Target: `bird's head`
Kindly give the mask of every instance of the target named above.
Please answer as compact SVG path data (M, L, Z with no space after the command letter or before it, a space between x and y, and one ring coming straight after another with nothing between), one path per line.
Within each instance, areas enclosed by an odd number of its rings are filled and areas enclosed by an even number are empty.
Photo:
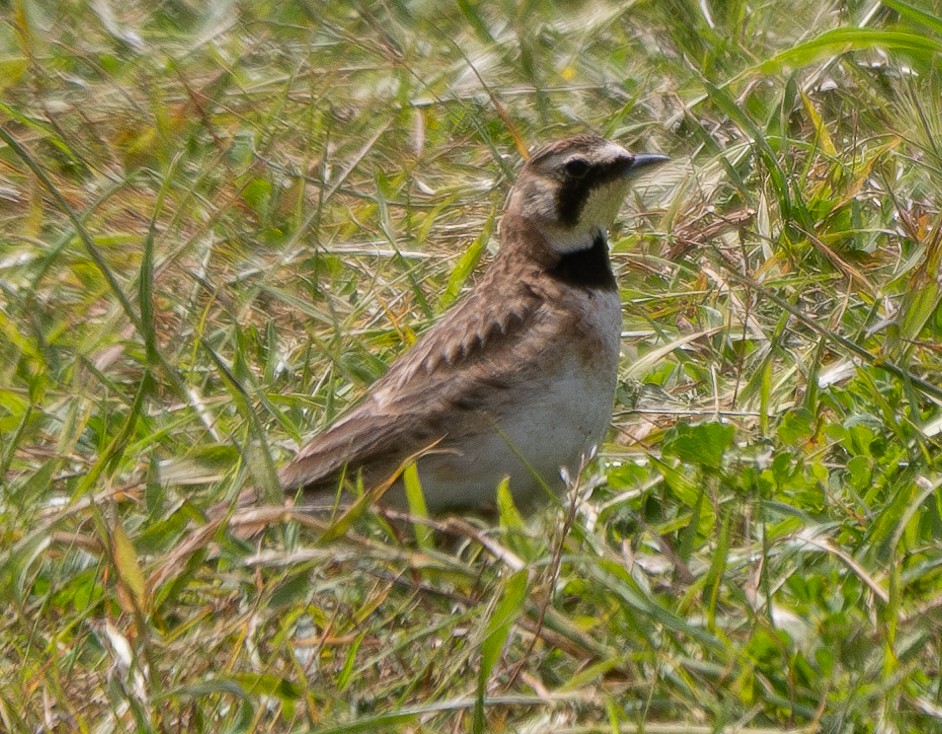
M523 217L542 234L552 249L561 255L591 248L597 237L611 225L624 201L631 179L640 171L652 165L668 160L666 156L632 154L613 142L597 136L583 135L554 142L536 151L522 168L508 200L506 214Z

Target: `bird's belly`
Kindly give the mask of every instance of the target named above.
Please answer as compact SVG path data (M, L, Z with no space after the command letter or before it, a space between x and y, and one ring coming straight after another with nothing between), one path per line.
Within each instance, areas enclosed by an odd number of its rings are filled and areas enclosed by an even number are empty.
M560 492L564 487L559 469L564 466L573 476L578 472L583 456L601 441L611 421L616 379L614 366L604 374L588 375L574 359L572 364L549 385L526 387L530 394L510 403L499 415L482 415L482 422L491 429L480 432L473 440L461 442L460 449L444 447L442 452L425 456L418 461L419 474L429 511L433 513L469 507L484 509L496 507L496 488L503 477L509 477L509 486L515 501L522 509L531 508L548 499L548 492ZM401 488L394 487L395 494L401 494Z
M518 506L525 511L548 501L550 492L559 492L565 487L559 470L564 467L575 477L584 456L603 439L611 421L616 386L620 339L621 308L617 290L595 295L585 301L570 333L539 357L522 353L520 381L496 395L487 410L456 412L452 426L444 426L449 432L433 450L419 459L417 465L428 509L432 514L468 508L485 511L496 508L496 489L503 477L509 477L510 490ZM386 504L405 508L405 495L400 481L383 497Z

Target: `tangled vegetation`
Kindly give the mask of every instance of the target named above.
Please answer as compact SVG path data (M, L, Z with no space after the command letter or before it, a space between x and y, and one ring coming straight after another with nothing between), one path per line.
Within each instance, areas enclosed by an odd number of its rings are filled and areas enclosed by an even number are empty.
M276 732L942 732L942 466L938 436L942 421L942 10L934 0L730 2L399 1L239 3L8 0L0 5L0 717L5 731ZM238 495L249 486L277 500L274 471L307 437L330 423L457 298L491 255L499 212L521 154L538 143L584 131L602 132L636 151L667 153L673 160L632 194L611 241L625 307L621 380L611 435L564 500L532 519L505 508L497 527L466 520L405 526L368 511L341 527L274 507L239 507Z

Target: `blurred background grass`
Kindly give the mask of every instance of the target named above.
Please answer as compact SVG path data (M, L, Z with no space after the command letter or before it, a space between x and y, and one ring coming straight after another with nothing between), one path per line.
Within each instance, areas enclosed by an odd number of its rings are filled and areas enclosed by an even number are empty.
M470 2L7 2L0 3L0 513L2 539L0 720L8 731L377 731L942 732L940 421L940 192L942 188L942 5L938 2ZM613 431L578 486L592 500L521 524L509 513L484 537L470 530L452 554L402 540L379 517L362 517L343 539L321 544L315 522L256 514L264 535L246 541L232 514L211 521L207 510L251 485L273 490L272 471L309 435L330 423L458 296L496 245L496 219L522 153L541 142L583 131L602 132L636 151L668 153L674 162L633 193L611 239L625 306L622 377Z

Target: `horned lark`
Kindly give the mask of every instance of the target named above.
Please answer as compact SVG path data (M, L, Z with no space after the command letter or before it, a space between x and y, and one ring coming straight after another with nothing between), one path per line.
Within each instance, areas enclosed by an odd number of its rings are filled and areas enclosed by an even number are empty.
M520 171L501 219L499 252L476 286L379 379L359 405L315 438L279 473L283 489L291 495L303 490L300 506L327 508L360 478L367 489L388 478L414 456L428 509L433 513L455 510L487 511L495 506L497 484L506 476L515 502L525 510L547 499L546 488L562 489L561 469L576 472L582 459L603 437L612 419L621 323L620 300L609 257L606 232L622 205L633 175L667 159L659 155L633 155L618 145L596 136L578 136L549 144L535 152ZM395 482L380 501L396 509L407 506L402 482Z

